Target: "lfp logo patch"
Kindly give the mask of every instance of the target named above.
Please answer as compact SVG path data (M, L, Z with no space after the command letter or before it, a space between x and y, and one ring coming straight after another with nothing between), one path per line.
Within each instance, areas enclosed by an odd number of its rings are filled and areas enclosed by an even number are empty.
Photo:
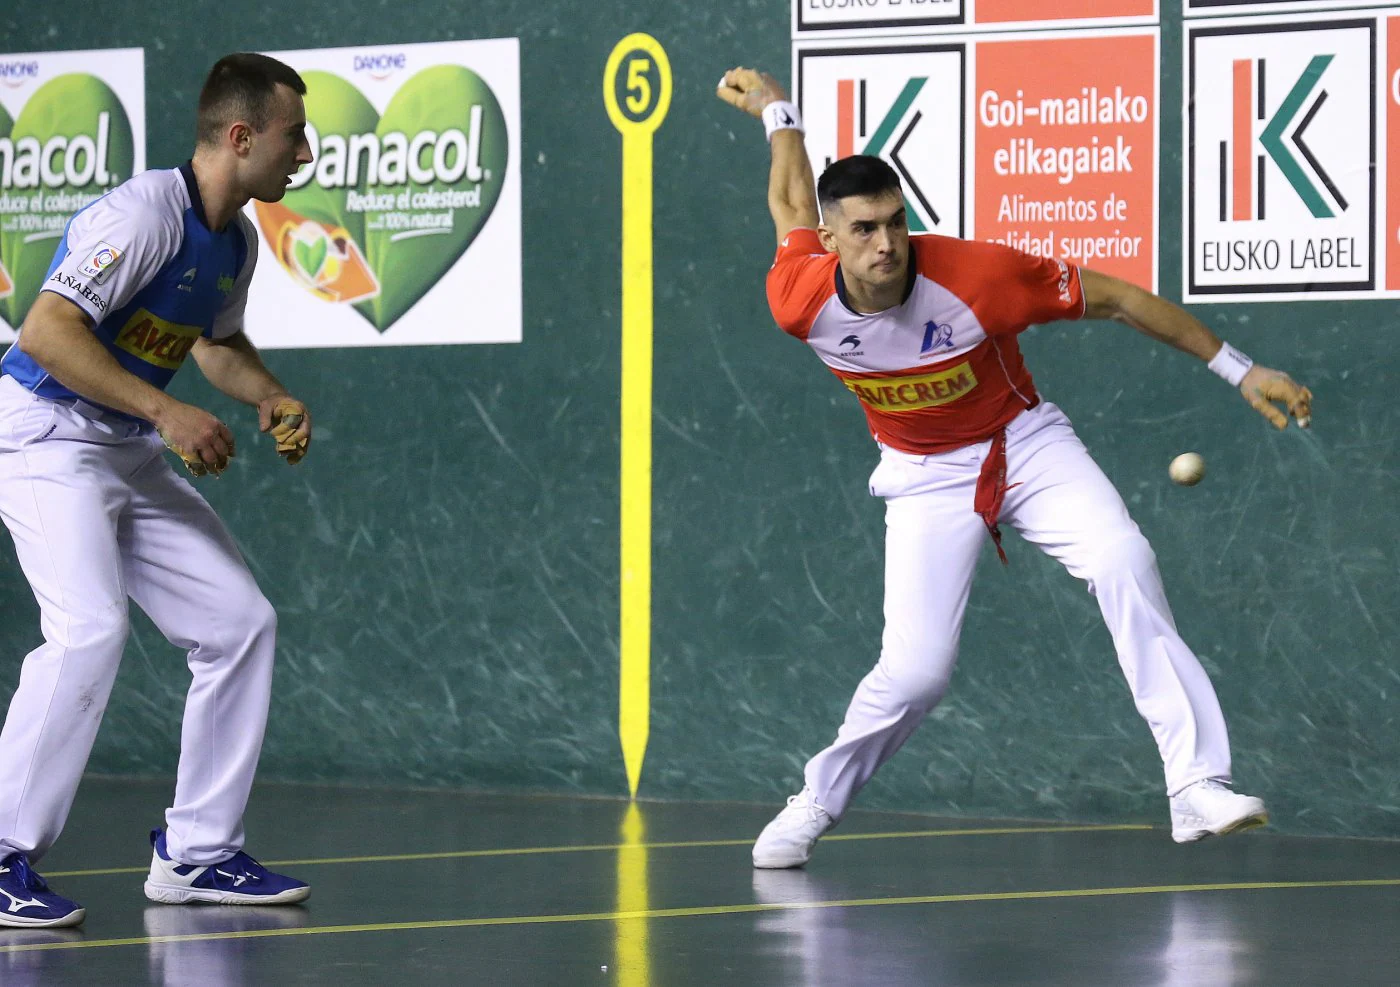
M101 240L97 246L79 267L79 273L89 278L94 285L103 285L124 256L124 251Z

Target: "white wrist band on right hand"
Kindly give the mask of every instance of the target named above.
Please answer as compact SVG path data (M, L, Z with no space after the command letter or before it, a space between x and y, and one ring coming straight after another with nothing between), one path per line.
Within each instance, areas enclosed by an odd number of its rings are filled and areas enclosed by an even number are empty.
M800 132L804 131L800 111L793 103L786 101L774 101L763 108L761 118L764 124L767 139L771 142L774 133L779 130L786 129L794 129Z
M1220 351L1208 362L1208 368L1237 389L1245 376L1253 365L1253 361L1249 357L1237 350L1228 343L1223 342Z

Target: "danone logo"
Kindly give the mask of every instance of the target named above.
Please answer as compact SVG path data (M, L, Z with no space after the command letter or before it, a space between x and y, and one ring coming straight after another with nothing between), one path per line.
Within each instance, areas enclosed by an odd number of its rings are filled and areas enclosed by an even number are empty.
M389 101L382 118L355 84L325 71L305 71L308 136L315 161L296 176L282 203L254 203L259 225L279 264L302 287L325 302L350 304L382 333L427 293L476 239L496 206L506 175L508 147L505 119L494 93L479 75L460 65L437 65L411 76Z
M113 90L102 80L84 73L70 73L54 77L34 91L14 119L0 106L0 313L12 327L20 324L38 292L69 216L132 175L134 164L134 143L129 117Z
M38 77L40 67L37 60L20 60L0 61L0 84L10 88L16 88Z
M387 78L395 72L404 69L407 64L407 57L403 52L398 53L356 54L353 58L353 68L356 73L366 73L375 80L382 80Z

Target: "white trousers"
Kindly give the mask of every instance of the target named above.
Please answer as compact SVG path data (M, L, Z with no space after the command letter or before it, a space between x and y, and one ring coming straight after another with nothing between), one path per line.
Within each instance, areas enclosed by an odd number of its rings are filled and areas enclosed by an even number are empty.
M1228 736L1216 694L1201 664L1177 633L1151 548L1131 518L1118 492L1090 456L1060 409L1044 402L1018 416L1007 428L1007 484L1001 520L1063 564L1096 597L1139 713L1150 727L1162 757L1169 796L1206 777L1231 778ZM972 507L979 471L992 443L988 441L938 455L914 456L886 448L870 480L871 493L886 499L885 625L879 662L858 686L834 743L807 762L804 779L820 804L837 819L878 768L898 750L945 693L954 667L973 572L989 532Z
M129 633L127 598L136 602L172 644L187 650L192 680L187 694L174 802L166 812L168 848L176 861L197 866L222 861L243 847L242 819L264 736L270 694L276 618L223 524L205 500L167 464L158 435L88 405L57 402L33 396L8 376L0 380L0 512L12 535L19 561L40 606L43 643L26 657L0 738L0 854L16 848L38 860L56 840L66 820L102 718Z

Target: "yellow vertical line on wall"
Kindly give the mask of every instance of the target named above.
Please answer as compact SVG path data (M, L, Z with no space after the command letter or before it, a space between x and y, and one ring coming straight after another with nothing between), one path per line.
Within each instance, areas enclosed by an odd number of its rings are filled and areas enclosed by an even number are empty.
M621 301L620 536L619 734L630 795L636 796L649 736L651 615L651 518L653 307L652 201L653 193L653 137L669 109L672 85L669 62L662 46L651 36L639 33L622 38L609 56L604 77L604 99L610 119L622 136Z
M622 845L617 852L617 879L616 912L624 916L615 920L615 940L614 957L616 981L621 987L648 987L651 983L649 937L650 921L646 914L650 909L648 882L648 849L645 844L645 822L639 805L634 801L629 804L621 829Z

